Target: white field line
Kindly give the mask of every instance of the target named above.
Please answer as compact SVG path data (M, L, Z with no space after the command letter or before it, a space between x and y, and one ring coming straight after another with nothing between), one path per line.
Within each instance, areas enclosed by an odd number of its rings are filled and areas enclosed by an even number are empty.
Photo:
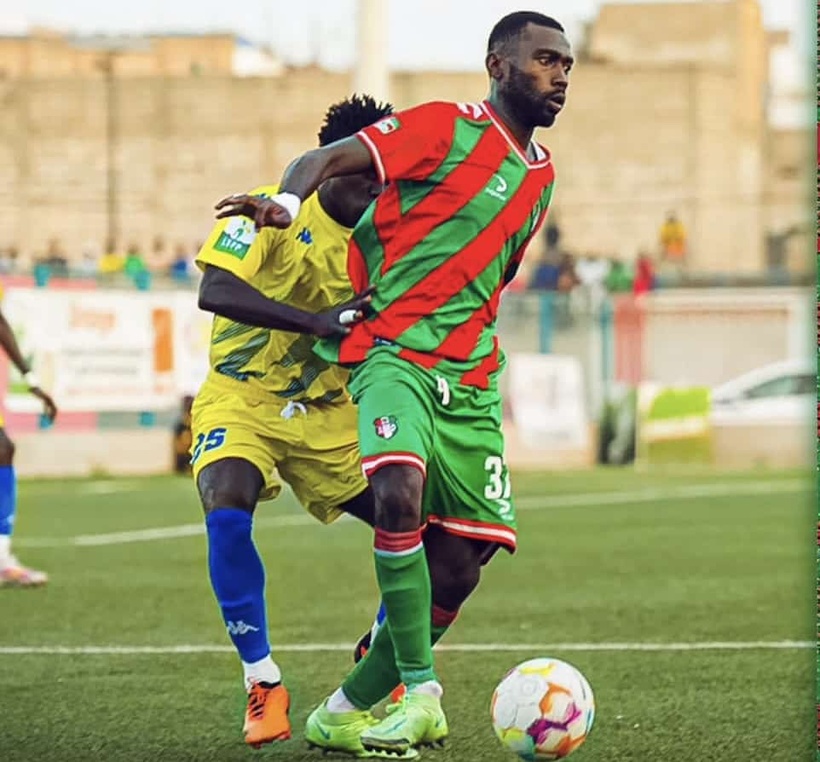
M451 644L437 646L435 650L443 652L533 652L541 653L568 652L667 652L698 651L801 650L815 649L816 644L810 641L788 641L733 641L661 643L571 643L518 644L500 643ZM0 656L31 655L151 655L234 653L235 649L228 645L202 645L153 646L0 646ZM354 650L354 643L273 644L273 652L346 652Z
M626 491L592 492L567 495L537 496L532 494L515 500L516 511L540 510L577 507L591 507L655 502L659 504L668 500L687 500L714 497L769 495L809 492L811 485L808 480L790 479L729 483L707 483ZM14 543L20 547L63 547L67 546L84 547L114 545L198 536L204 534L204 526L202 522L188 524L111 533L89 534L63 538L22 538ZM255 526L259 528L302 526L323 526L307 514L297 514L289 516L260 517L255 520Z

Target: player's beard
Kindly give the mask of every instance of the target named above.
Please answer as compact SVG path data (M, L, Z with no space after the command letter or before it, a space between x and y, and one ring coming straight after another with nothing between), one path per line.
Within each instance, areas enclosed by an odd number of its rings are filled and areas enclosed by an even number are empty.
M548 106L548 95L539 92L535 85L535 79L510 62L510 70L506 81L500 90L504 99L511 107L514 113L526 127L551 127L555 121L556 115Z

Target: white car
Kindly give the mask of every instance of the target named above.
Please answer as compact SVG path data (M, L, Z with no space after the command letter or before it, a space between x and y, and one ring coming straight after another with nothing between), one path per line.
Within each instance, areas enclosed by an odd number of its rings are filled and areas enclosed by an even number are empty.
M712 422L716 424L804 424L809 427L816 412L817 396L817 368L815 362L808 360L786 360L758 368L713 389L712 394Z

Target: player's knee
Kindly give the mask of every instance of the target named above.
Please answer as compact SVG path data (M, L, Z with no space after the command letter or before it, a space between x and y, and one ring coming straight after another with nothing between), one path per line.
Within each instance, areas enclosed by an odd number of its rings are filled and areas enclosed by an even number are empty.
M412 531L421 525L421 502L423 486L423 477L417 469L408 466L390 465L380 469L370 478L375 500L375 510L376 526L389 531Z
M7 466L12 464L15 451L15 445L4 433L0 433L0 465Z
M453 611L458 609L478 585L480 579L483 554L486 544L482 542L450 533L438 526L432 525L426 530L424 541L431 581L434 604L446 610Z
M236 508L253 512L255 508L263 482L261 475L255 467L245 461L238 459L227 459L210 464L201 470L197 478L197 486L204 512L207 514L216 509L227 507Z
M457 611L476 588L479 582L481 573L479 561L475 560L465 560L439 559L440 562L431 563L428 556L428 563L430 568L432 597L435 605L449 611Z

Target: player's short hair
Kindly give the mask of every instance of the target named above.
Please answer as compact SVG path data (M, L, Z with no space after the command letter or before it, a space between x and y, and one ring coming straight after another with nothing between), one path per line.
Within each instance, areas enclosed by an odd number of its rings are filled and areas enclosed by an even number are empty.
M505 16L496 23L490 34L488 42L488 53L506 48L512 43L517 41L524 28L529 24L551 28L563 33L566 29L555 19L538 12L528 11L518 11Z
M371 96L364 94L355 94L330 106L325 115L325 119L318 133L319 145L323 146L333 142L353 135L362 129L393 113L394 107L390 102L378 102Z

